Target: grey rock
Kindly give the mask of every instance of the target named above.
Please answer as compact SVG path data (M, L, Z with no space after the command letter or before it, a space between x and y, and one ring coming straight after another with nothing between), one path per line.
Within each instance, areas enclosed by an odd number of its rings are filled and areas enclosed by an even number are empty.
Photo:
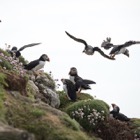
M40 74L42 75L38 75L36 78L35 82L34 82L35 84L38 88L41 94L39 94L36 96L46 103L55 108L58 108L60 105L60 101L59 96L55 91L55 85L54 80L49 77L49 76L45 74Z
M24 130L22 130L15 128L12 127L2 123L1 121L0 124L0 140L35 140L35 138L33 134L31 134L28 132Z
M31 91L35 94L38 94L39 93L39 89L38 88L32 80L29 80L27 84L29 86L30 90L33 90Z

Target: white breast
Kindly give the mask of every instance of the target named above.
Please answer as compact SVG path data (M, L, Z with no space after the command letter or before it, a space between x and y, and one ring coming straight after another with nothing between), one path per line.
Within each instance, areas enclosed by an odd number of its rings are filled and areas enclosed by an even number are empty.
M63 88L64 92L67 94L68 94L67 87L64 83Z
M39 61L39 63L34 69L33 67L33 71L35 71L39 70L43 68L46 62L44 61Z
M73 82L74 85L75 83L74 79L75 77L74 76L70 76L69 78L71 82Z
M126 49L127 48L122 48L120 51L120 53L125 53Z
M87 48L85 53L88 55L93 55L93 47L89 45L88 44L88 48Z

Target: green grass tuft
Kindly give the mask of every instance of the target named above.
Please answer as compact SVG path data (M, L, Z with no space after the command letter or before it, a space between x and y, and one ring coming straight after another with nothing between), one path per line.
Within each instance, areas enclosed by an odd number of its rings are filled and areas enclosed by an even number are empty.
M31 115L32 115L37 118L41 117L41 116L45 115L45 111L37 108L35 108L31 111Z
M0 85L2 85L8 87L8 85L5 80L6 79L6 75L5 74L0 72Z

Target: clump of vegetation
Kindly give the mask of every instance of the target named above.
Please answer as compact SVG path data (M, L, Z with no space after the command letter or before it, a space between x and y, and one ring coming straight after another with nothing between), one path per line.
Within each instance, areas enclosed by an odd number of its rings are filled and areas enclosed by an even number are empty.
M134 134L134 138L137 140L138 139L140 139L140 119L132 119L131 118L130 127L132 130Z
M16 73L22 76L25 76L26 74L26 72L23 68L23 63L19 61L19 58L14 59L13 57L9 56L9 55L5 50L4 52L1 48L0 53L0 65L3 69L15 71ZM22 57L21 56L20 60L24 61Z
M6 51L4 51L4 50L0 48L0 54L4 54L6 56L10 56L10 54Z
M0 121L4 122L5 120L5 113L6 109L4 107L5 93L5 91L3 86L0 82L0 113L1 111L0 116Z
M67 111L67 112L70 116L70 117L74 119L87 131L94 131L96 129L97 125L98 125L104 122L107 118L109 113L109 109L107 104L101 100L94 100L88 99L90 100L85 100L74 103L72 105L68 106Z
M112 118L108 118L108 120L100 125L98 125L95 132L104 140L109 140L107 139L114 140L134 140L134 135L130 128L129 129L129 125L127 123L123 122L120 121Z
M31 111L31 114L37 118L41 117L41 116L45 115L45 111L41 109L35 108Z
M57 91L57 94L59 94L60 104L59 109L63 110L64 112L65 110L69 105L73 104L73 101L69 100L67 97L65 92L63 91ZM81 100L93 99L94 98L90 95L85 93L81 93L80 96L77 97L77 102Z
M7 88L8 85L5 80L6 79L6 75L5 74L0 72L0 85L2 86L6 86Z
M13 71L8 72L10 71L3 71L3 74L6 75L5 82L6 80L6 84L9 85L4 88L11 90L20 91L22 95L23 93L23 95L26 94L27 94L26 89L28 79L25 75L25 77L23 77L19 75Z

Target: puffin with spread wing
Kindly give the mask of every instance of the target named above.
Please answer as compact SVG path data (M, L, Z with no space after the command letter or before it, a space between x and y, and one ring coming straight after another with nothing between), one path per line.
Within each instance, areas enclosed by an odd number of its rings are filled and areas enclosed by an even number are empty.
M108 38L102 42L101 47L102 47L107 50L111 48L113 49L110 51L110 57L113 58L116 56L114 55L122 54L127 55L125 56L129 57L129 49L128 51L127 47L137 44L140 44L140 41L131 41L131 40L126 42L123 44L119 45L115 45L111 43L111 38Z
M15 47L11 47L13 48L9 51L8 51L11 55L12 57L16 57L16 58L20 56L21 56L21 51L22 51L26 48L30 47L41 44L42 43L30 43L32 44L25 45L18 49L18 48L14 46Z
M74 67L72 67L69 72L70 77L70 81L72 81L75 86L75 88L78 94L79 92L80 94L81 90L85 90L90 89L92 88L88 85L91 84L95 84L97 83L91 80L84 79L79 76L76 68Z

